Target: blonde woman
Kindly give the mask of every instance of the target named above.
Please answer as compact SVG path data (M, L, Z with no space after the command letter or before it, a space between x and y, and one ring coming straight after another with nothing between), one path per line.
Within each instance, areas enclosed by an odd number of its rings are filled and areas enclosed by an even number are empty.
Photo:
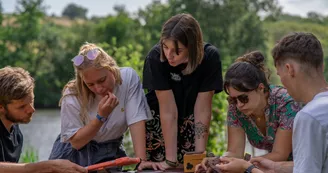
M151 116L138 75L132 68L122 68L118 67L114 59L110 56L101 48L93 44L87 43L81 47L78 55L72 59L75 72L75 78L64 87L62 97L60 102L61 110L61 133L54 144L50 159L68 159L80 165L85 166L126 156L122 143L123 135L129 127L131 133L135 156L145 160L146 156L145 143L145 121L152 118Z

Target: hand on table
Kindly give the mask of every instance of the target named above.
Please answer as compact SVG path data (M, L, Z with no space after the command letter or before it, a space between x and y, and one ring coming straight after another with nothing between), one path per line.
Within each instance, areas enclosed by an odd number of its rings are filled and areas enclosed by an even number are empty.
M210 173L214 171L218 171L218 168L214 165L221 164L220 157L207 157L205 158L204 158L200 164L196 165L195 172L196 173Z
M144 161L143 161L139 164L139 165L137 169L139 171L143 170L144 169L148 169L146 168L150 169L148 168L155 170L166 170L162 167L161 162Z
M252 165L251 163L246 161L242 159L237 158L225 157L221 157L220 160L222 164L217 164L216 167L218 167L222 172L237 173L244 172L248 167Z
M251 163L255 165L261 170L266 173L275 173L275 169L274 171L275 166L275 162L271 160L265 158L259 157L255 157L250 160Z

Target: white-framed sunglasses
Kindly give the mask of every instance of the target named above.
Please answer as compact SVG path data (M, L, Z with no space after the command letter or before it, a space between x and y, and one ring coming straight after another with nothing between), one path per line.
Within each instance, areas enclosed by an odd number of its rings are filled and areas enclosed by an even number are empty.
M75 56L72 60L75 66L80 66L84 61L84 57L86 57L90 60L95 60L96 58L100 53L99 49L98 48L94 48L94 49L89 50L86 55L79 55Z

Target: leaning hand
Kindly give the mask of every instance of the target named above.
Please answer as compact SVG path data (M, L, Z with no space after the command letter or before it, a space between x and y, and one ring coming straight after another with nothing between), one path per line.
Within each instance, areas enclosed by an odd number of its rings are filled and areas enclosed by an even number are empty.
M139 165L137 169L139 171L144 170L142 169L152 168L154 170L165 170L160 163L160 162L143 161L142 161Z
M271 160L261 157L255 157L250 160L251 163L255 165L261 170L266 173L275 173L274 169L275 165L275 162Z
M163 169L164 170L176 168L177 167L172 167L169 165L164 161L160 162L159 163Z
M212 168L211 167L207 167L209 158L205 157L207 158L204 158L200 164L196 165L195 169L195 173L204 173L204 172L208 173L212 172Z
M221 170L225 172L237 173L244 172L250 165L251 167L251 163L248 162L242 159L234 158L222 157L220 158L221 164L217 164L216 167L217 167Z

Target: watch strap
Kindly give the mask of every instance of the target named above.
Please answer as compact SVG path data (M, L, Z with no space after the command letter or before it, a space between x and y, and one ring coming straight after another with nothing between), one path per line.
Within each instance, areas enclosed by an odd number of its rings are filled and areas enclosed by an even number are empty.
M246 169L244 173L251 173L254 168L258 168L254 165L252 165L250 166Z
M98 114L97 113L96 117L99 121L104 122L107 120L107 117L104 117Z

